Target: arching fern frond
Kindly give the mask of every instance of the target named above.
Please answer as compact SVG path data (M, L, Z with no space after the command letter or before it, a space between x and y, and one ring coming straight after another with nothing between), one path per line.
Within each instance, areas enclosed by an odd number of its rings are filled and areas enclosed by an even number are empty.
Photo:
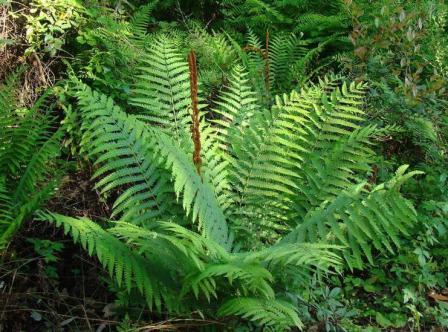
M270 40L268 57L270 74L269 72L269 82L272 92L282 92L290 90L292 88L293 78L293 72L292 68L294 63L295 63L305 55L307 51L305 47L306 43L294 34L276 34Z
M15 188L13 196L13 200L17 202L27 202L36 192L36 187L44 181L48 175L48 165L58 157L60 153L60 144L63 134L63 129L59 129L33 153L31 160L28 163L20 179Z
M21 202L12 202L15 204L6 205L6 210L0 212L2 214L10 217L11 218L0 219L0 250L6 248L10 241L26 220L28 218L34 214L48 199L52 197L56 190L60 179L56 177L50 179L44 184L39 187L36 187L36 191L31 197L27 197L27 201Z
M214 111L219 115L218 119L212 120L216 125L216 129L218 133L218 138L221 142L221 144L225 144L230 141L229 135L240 135L244 127L247 126L247 121L259 108L256 102L257 100L254 92L250 88L248 76L243 67L236 65L233 69L229 82L225 89L221 94L218 101L215 103L219 106ZM222 146L225 150L228 147Z
M370 148L370 140L376 131L376 127L366 127L354 131L349 135L340 138L336 143L325 146L323 142L319 150L311 153L300 170L301 178L306 180L306 185L302 186L299 190L303 194L294 200L295 208L299 211L307 211L317 206L322 202L326 200L330 200L335 197L355 183L359 183L365 175L370 172L370 166L374 159L374 153Z
M22 109L21 112L12 107L16 103L14 99L6 101L10 105L0 111L0 126L2 126L0 134L0 141L3 145L0 149L0 170L10 174L10 176L19 176L21 171L22 165L28 163L36 149L51 137L52 133L51 127L52 121L48 114L42 112L39 106L45 101L48 96L48 91L42 95L30 109ZM12 87L4 86L7 91ZM0 90L4 90L1 86ZM14 98L14 94L10 96Z
M52 167L60 152L60 143L62 136L62 130L54 132L53 125L53 120L49 114L41 111L41 107L45 104L49 91L45 92L30 109L23 108L19 109L16 94L18 73L9 77L4 85L0 86L0 213L0 248L3 249L8 243L27 217L28 217L51 196L56 188L57 174L56 167Z
M193 265L197 266L199 269L203 269L204 265L203 261L209 260L214 261L218 261L222 259L228 260L231 254L218 244L212 240L207 238L196 232L188 229L176 223L172 222L157 221L143 227L136 226L132 224L121 222L116 222L114 227L109 230L113 233L121 238L131 241L133 245L152 256L152 249L146 251L148 240L154 238L155 234L162 239L171 243L171 245L188 257L193 260Z
M79 242L86 251L91 255L95 254L100 262L110 275L117 281L118 285L126 288L129 293L134 286L145 296L150 309L155 304L157 309L161 311L161 302L162 298L166 303L171 303L170 293L164 291L166 283L157 279L159 273L153 273L157 267L151 266L147 260L137 252L133 251L109 232L87 218L73 218L57 214L45 213L40 213L40 219L49 221L64 229L65 234L70 234L75 242ZM171 310L176 310L174 306ZM164 277L168 279L169 275Z
M284 96L283 100L277 99L275 108L278 119L277 123L279 127L275 141L277 145L283 142L288 142L284 154L288 154L289 159L296 160L296 164L292 169L297 178L303 181L291 197L293 210L301 217L311 208L317 206L322 202L333 197L340 192L361 181L370 169L374 154L371 148L371 139L375 134L376 129L372 127L361 128L360 126L364 118L359 106L363 97L364 85L343 85L341 90L333 86L330 79L327 83L305 89L298 93L294 92Z
M293 194L296 185L294 181L295 174L291 172L291 161L284 157L284 147L280 144L275 145L276 131L276 120L270 112L264 111L252 117L244 131L234 137L230 144L230 156L229 179L231 183L234 205L228 210L229 218L236 226L245 228L254 220L258 220L258 224L262 224L274 226L282 223L289 205L289 196ZM249 227L247 235L258 237L262 235Z
M152 0L146 4L139 7L136 11L131 18L130 23L134 34L138 39L142 39L147 34L147 30L149 25L151 21L151 17L150 15L154 9L158 2L158 0Z
M83 141L90 153L96 160L96 164L103 165L95 173L94 177L104 176L95 186L101 188L104 193L125 185L129 187L119 196L114 205L114 216L123 213L122 220L134 222L139 222L153 218L155 214L168 213L173 212L173 199L168 196L174 192L178 197L182 196L183 207L188 217L189 213L194 221L198 221L199 226L205 234L224 247L230 249L231 241L225 217L214 193L213 189L208 183L204 183L192 164L191 160L172 138L156 127L150 128L133 116L126 114L113 104L112 100L83 86L77 94L84 114L84 122L83 126L85 133Z
M222 144L219 143L219 136L216 132L216 129L202 122L200 135L201 139L201 157L203 161L202 166L202 175L204 182L210 183L214 190L215 195L224 212L232 203L229 193L231 190L230 183L228 179L228 172L229 162L222 150Z
M121 216L122 220L138 223L149 220L165 212L173 212L173 192L170 182L170 175L165 169L161 161L154 151L153 137L147 132L146 127L143 123L127 115L107 97L92 90L84 85L80 85L77 96L82 113L83 121L82 127L84 132L82 142L83 147L99 167L94 174L94 178L98 178L96 185L103 194L125 186L126 188L118 197L113 206L113 216Z
M316 243L281 243L270 247L267 247L258 251L241 254L241 259L247 262L262 262L271 270L282 269L290 265L294 267L299 267L303 270L320 270L328 273L330 269L338 268L343 264L338 252L343 248L339 246Z
M217 293L222 286L217 279L226 279L226 283L232 284L236 288L236 292L244 295L253 294L262 298L274 299L274 291L271 286L273 278L272 274L258 263L252 264L237 260L219 263L208 264L201 272L190 277L184 285L184 292L191 289L197 298L201 294L205 296L210 303L212 297L218 299Z
M222 316L236 315L253 321L274 331L284 331L288 330L292 327L303 328L304 326L297 313L297 308L288 302L276 299L265 299L242 297L229 300L219 308L218 314Z
M302 223L282 240L283 243L320 242L327 242L340 244L349 248L345 251L344 255L351 267L362 268L362 256L366 256L373 265L372 244L376 250L394 252L393 247L400 247L399 237L400 233L406 235L416 222L416 213L412 205L399 192L400 185L410 177L422 173L416 171L405 174L406 165L398 169L395 177L388 182L377 186L368 194L364 193L365 183L359 184L340 194L332 201L325 202L319 207L308 212Z
M285 259L296 268L306 266L306 261L311 261L309 253L303 253L302 258L298 258L299 252L293 249L294 245L283 246L284 250L275 249L260 255L230 254L214 242L206 239L200 235L175 224L167 222L155 222L147 228L117 221L113 227L105 229L88 219L67 217L56 214L40 212L39 218L54 223L68 233L88 251L90 255L95 254L101 263L118 285L129 292L136 289L144 296L150 307L154 306L159 312L163 307L172 312L194 308L200 303L204 306L203 302L196 302L203 295L208 298L222 292L229 294L233 297L222 304L219 296L216 303L209 303L209 307L215 309L219 307L218 314L222 316L239 315L267 328L284 329L294 326L301 327L301 323L297 315L297 308L289 302L277 299L273 289L274 273L278 276L284 276L285 270L275 265ZM315 255L319 250L327 256L324 246L317 246L309 247ZM307 249L306 245L296 245L295 248ZM237 306L244 303L244 309ZM265 263L273 270L266 269Z
M153 129L155 138L157 141L157 152L164 158L167 167L171 169L174 180L174 189L179 198L182 193L183 206L188 216L191 213L192 221L198 221L200 229L202 229L204 235L210 238L228 250L232 247L232 238L229 231L224 213L218 202L213 189L210 184L202 181L190 159L175 143L170 137L157 130Z
M59 181L61 170L56 170L57 165L52 165L60 153L60 143L62 136L62 130L58 130L57 132L39 147L32 156L30 161L26 165L21 165L23 169L19 179L9 179L9 181L3 181L3 189L0 183L0 248L5 247L23 223L27 217L31 215L54 194ZM10 185L6 189L6 184Z
M138 114L147 122L159 126L169 132L177 143L182 146L190 146L189 124L191 119L188 110L190 104L189 85L189 74L188 67L186 62L177 49L176 45L167 36L162 36L153 42L154 43L143 59L140 68L140 73L137 77L137 81L132 93L131 104L139 108Z

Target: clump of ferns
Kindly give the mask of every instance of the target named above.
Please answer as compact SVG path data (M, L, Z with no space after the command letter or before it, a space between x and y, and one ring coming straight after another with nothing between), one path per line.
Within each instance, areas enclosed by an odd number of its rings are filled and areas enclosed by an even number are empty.
M373 253L392 254L400 245L400 237L405 236L416 221L416 214L411 204L400 194L400 185L417 172L406 172L408 166L401 166L389 181L369 187L367 177L375 160L372 140L379 133L376 127L363 125L365 119L362 108L365 85L361 83L339 84L339 77L324 78L319 83L275 98L275 105L269 109L259 102L244 66L235 65L227 85L216 102L213 119L205 116L205 106L200 98L193 52L187 63L171 39L161 35L141 61L140 74L136 78L128 112L115 105L112 99L77 81L76 93L82 125L82 146L96 166L96 187L103 195L122 188L112 207L110 227L103 228L86 218L71 218L46 212L41 217L63 227L92 254L96 255L112 276L128 290L137 289L143 294L150 307L175 313L199 310L211 316L240 316L258 325L280 330L294 326L302 327L298 309L285 293L298 297L310 273L332 271L341 265L341 255L350 268L362 268L373 261Z
M63 129L55 130L55 121L47 102L49 91L45 93L29 108L23 107L19 101L19 84L22 73L16 72L8 76L4 83L0 85L0 250L4 249L25 221L29 217L49 199L56 190L63 170L58 160Z

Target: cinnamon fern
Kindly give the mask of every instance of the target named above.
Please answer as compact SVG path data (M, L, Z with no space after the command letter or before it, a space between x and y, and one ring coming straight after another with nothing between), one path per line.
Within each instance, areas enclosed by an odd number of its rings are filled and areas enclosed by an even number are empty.
M185 313L197 310L214 317L241 317L267 329L280 330L304 326L292 298L297 297L307 278L337 272L343 258L351 268L365 268L376 254L393 254L416 221L416 213L411 205L400 193L400 185L418 172L406 172L407 166L399 168L395 176L385 183L371 185L368 180L375 157L373 146L381 131L374 126L365 126L365 115L362 109L365 85L361 83L345 83L338 77L323 78L320 82L276 97L272 106L260 100L252 83L251 68L246 69L243 65L255 66L253 55L245 54L243 64L237 64L213 107L202 105L200 115L191 117L192 100L187 62L175 42L167 36L157 38L142 61L129 106L126 110L116 105L111 98L92 89L80 81L75 81L78 112L82 121L82 146L95 166L94 181L102 194L114 200L109 221L101 227L93 221L82 218L73 218L45 212L40 217L62 227L91 254L95 254L117 283L129 291L135 289L145 297L149 305L163 311ZM279 90L284 88L277 80L277 76L288 75L290 68L288 59L291 54L301 52L298 38L291 36L272 39L269 58L271 71L269 85ZM3 194L3 179L0 183L0 206L9 203ZM252 46L261 49L263 45L252 36ZM201 140L193 148L191 127L195 128L194 140ZM200 172L195 163L200 152Z

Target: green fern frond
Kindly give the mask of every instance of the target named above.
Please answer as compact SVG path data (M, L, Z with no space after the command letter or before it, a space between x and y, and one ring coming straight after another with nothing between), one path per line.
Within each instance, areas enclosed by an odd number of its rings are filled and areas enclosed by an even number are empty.
M261 101L265 100L266 94L267 94L266 87L266 51L264 46L258 36L254 32L251 28L248 28L246 38L247 42L246 51L247 55L246 62L243 61L243 65L246 67L250 74L251 85L253 86L258 95L258 99Z
M326 200L330 200L335 197L342 191L361 181L363 176L370 171L374 153L370 148L370 140L376 131L376 127L365 127L354 131L349 135L343 137L337 142L333 144L325 146L323 141L320 149L311 153L299 172L302 179L306 179L306 184L299 189L302 194L295 202L295 207L301 211L307 211L317 206L322 202Z
M303 269L318 270L328 272L332 268L337 268L341 266L342 262L338 252L343 247L318 243L292 243L290 244L278 244L258 251L245 254L242 254L242 259L246 262L262 262L272 269L284 268L289 265Z
M2 175L0 179L0 248L3 250L24 221L54 193L58 179L56 168L51 167L60 152L60 143L62 136L62 130L54 132L52 127L53 119L47 114L40 111L45 105L49 91L45 92L30 109L17 109L16 91L19 74L18 73L7 78L6 83L0 87L0 171Z
M149 51L144 57L140 69L140 73L137 77L137 81L132 93L131 104L138 107L141 111L138 112L142 119L149 123L159 126L169 132L177 143L182 146L189 146L190 142L190 132L189 127L191 118L188 112L188 108L191 102L190 97L189 73L188 66L185 60L178 51L177 47L173 41L166 37L162 36L153 42Z
M132 27L134 34L139 38L143 38L147 34L147 30L151 20L150 14L151 14L158 2L158 0L153 0L144 5L140 6L136 11L131 18L130 23Z
M86 218L73 218L56 214L41 212L39 218L42 220L50 221L59 227L63 227L64 233L72 236L75 243L79 242L86 251L91 255L95 254L102 265L108 272L110 276L114 278L120 286L123 285L129 293L134 285L145 297L150 308L155 304L157 309L161 311L161 299L168 300L167 303L171 302L169 298L169 293L164 291L164 285L161 281L156 279L157 274L151 272L152 267L146 259L137 253L131 250L114 236L102 228L97 224ZM167 298L164 298L166 293Z
M9 188L6 188L6 180L0 185L0 248L5 247L23 223L28 216L29 216L54 194L59 180L59 172L50 166L60 154L60 144L62 136L62 130L58 130L52 137L42 144L32 156L30 161L26 165L21 165L23 169L19 179L15 181L10 181Z
M242 297L229 300L220 307L218 313L221 316L237 315L255 322L261 325L276 331L284 331L289 330L292 326L302 329L304 326L297 314L297 308L288 302L277 299L268 299L248 298Z
M9 107L2 110L3 114L0 113L0 126L4 126L0 133L0 143L4 144L0 150L0 171L8 173L11 177L20 175L21 169L23 165L29 162L33 155L39 147L51 137L53 131L51 127L53 121L48 114L41 111L41 107L46 101L50 91L47 91L41 96L30 109L17 110L10 107L16 103L14 100L9 100L11 103ZM6 86L5 89L10 89Z
M134 117L127 115L114 105L112 100L103 95L91 91L88 87L83 87L78 93L79 102L84 113L84 126L85 133L83 141L90 151L90 155L96 158L96 164L104 164L95 173L94 177L104 176L95 186L102 188L103 193L127 185L128 187L115 202L113 215L124 213L121 219L133 222L139 222L153 218L155 213L170 212L167 208L174 200L168 196L174 192L179 198L182 194L183 207L187 215L191 214L193 221L198 221L200 227L206 236L210 236L213 240L227 248L231 248L231 241L225 217L210 185L202 181L190 159L174 140L156 127L150 128ZM171 177L174 182L172 188Z
M311 83L312 87L317 85L323 91L327 93L330 93L335 90L342 85L344 81L344 77L340 75L332 73L321 78L320 76L318 79L318 83L316 84Z
M228 172L229 162L222 150L222 144L219 143L219 135L217 135L215 128L205 124L206 123L201 123L200 131L201 130L200 136L201 138L201 152L202 164L201 171L204 182L211 184L214 189L215 195L224 212L232 203L229 193L231 190L230 183L228 179Z
M155 216L171 210L173 193L170 182L170 175L165 170L161 160L155 154L152 136L148 133L144 124L136 119L127 115L116 106L111 99L92 90L87 86L81 85L77 91L77 95L83 118L83 133L82 145L99 167L94 174L94 178L100 178L95 186L104 194L122 187L127 187L119 196L114 203L112 216L120 215L122 220L140 223L149 220Z
M218 137L223 144L231 140L228 135L240 135L244 127L247 126L247 120L258 111L257 100L255 94L251 89L249 83L248 75L241 66L238 65L234 67L225 91L222 92L219 99L216 103L218 106L214 111L220 117L212 121L216 124L216 129L219 134ZM226 146L222 147L226 150Z
M213 189L209 183L203 182L201 178L197 173L195 168L191 161L187 156L175 143L171 138L162 132L154 129L154 138L157 139L157 151L164 159L167 167L171 169L174 182L174 190L179 198L182 193L183 206L187 215L191 214L193 221L198 221L199 226L205 236L209 237L216 242L228 250L232 247L232 240L227 224L226 218L221 207L218 202Z
M234 135L234 139L230 142L231 146L231 162L229 170L229 179L234 189L234 203L232 215L240 217L245 215L251 219L262 213L263 217L278 222L283 219L284 211L287 207L288 196L293 194L293 190L296 186L293 180L295 174L290 171L291 165L287 158L284 158L284 153L281 145L275 145L276 135L276 123L270 112L264 111L251 118L248 125L240 135Z
M303 86L307 82L324 66L327 65L327 62L311 71L309 69L312 63L317 60L318 56L326 49L327 45L333 42L336 37L329 37L321 42L315 47L310 49L304 53L303 53L301 57L294 59L293 63L291 67L291 74L292 78L299 86ZM320 77L318 81L321 81ZM330 61L331 64L331 58Z
M199 273L191 276L188 281L184 284L184 293L191 288L197 299L201 293L207 298L209 303L212 296L218 300L217 292L220 288L217 278L225 278L229 284L236 288L238 293L245 295L252 294L263 298L274 299L274 292L270 284L274 280L270 272L259 264L246 263L240 260L235 260L224 263L209 264Z
M4 225L2 224L8 225L12 222L14 218L12 213L13 211L13 203L12 198L10 194L6 185L6 181L5 176L2 175L0 178L0 225ZM0 226L1 228L5 228L2 226Z
M311 208L330 198L358 182L370 169L369 165L372 161L374 154L370 147L372 143L370 140L375 133L375 127L359 128L363 118L363 113L359 108L362 99L364 86L360 85L342 86L341 90L332 86L331 80L325 83L305 89L298 93L293 92L288 96L284 96L283 100L277 98L275 109L278 123L277 135L275 141L276 145L285 145L283 154L287 155L289 160L295 160L297 164L291 168L295 176L303 181L292 197L294 210L302 216ZM330 98L324 90L330 89Z
M128 246L144 257L149 265L158 270L150 272L173 289L181 289L183 278L190 273L196 273L204 268L207 257L206 251L209 247L212 252L217 246L209 245L210 241L202 240L203 238L197 233L192 232L182 226L167 222L154 222L146 228L123 222L115 222L113 227L107 230L119 239L124 241ZM216 251L213 256L218 254Z
M35 189L35 193L31 196L27 197L27 201L19 202L11 201L14 203L9 206L5 206L10 210L0 211L0 212L7 216L11 216L4 219L0 219L0 249L6 248L10 241L20 228L27 218L34 214L55 192L59 183L59 178L56 176L46 183Z
M214 261L225 260L229 260L231 254L216 242L208 238L207 238L196 232L188 229L174 222L157 222L151 224L147 229L161 234L165 234L168 238L176 238L176 243L172 243L187 255L195 256L201 258ZM178 241L182 242L180 246L178 245Z
M396 176L386 183L376 187L368 194L363 193L366 183L361 183L338 195L334 200L325 202L320 207L309 211L300 225L283 239L282 243L316 242L320 241L340 244L349 248L345 251L344 255L351 267L362 268L362 255L366 256L373 265L372 246L382 252L386 251L393 253L393 247L399 247L400 243L398 235L402 234L406 235L416 222L416 213L410 202L403 198L399 192L400 184L420 172L412 172L405 174L406 167L402 167L397 170Z
M265 28L274 22L279 23L291 22L289 18L281 13L276 7L276 5L262 0L245 0L243 1L223 1L223 3L228 8L224 11L227 15L226 20L235 24L244 24L248 22L243 20L249 16L251 18L250 25L259 28Z
M269 83L273 92L281 92L291 90L293 79L293 65L300 59L304 57L306 53L305 42L295 35L293 34L276 34L270 41L268 58L269 64Z
M236 56L235 51L231 46L226 38L224 34L220 34L214 33L210 41L213 52L213 56L215 63L219 64L221 69L228 69L224 65L228 64L232 64Z
M343 31L349 26L349 21L345 13L342 12L334 15L328 15L317 13L308 13L300 16L297 23L295 31L299 32L303 32L308 34L312 37L316 38L316 37L328 35L328 33Z
M63 130L61 129L55 132L47 141L45 141L33 155L21 177L20 180L15 188L13 196L14 201L19 202L26 202L31 196L35 194L36 188L48 175L48 165L58 157L60 153L60 144L63 134Z
M6 162L3 162L3 159L11 152L9 147L12 142L12 137L14 129L15 119L15 105L17 102L15 97L17 84L18 84L16 75L12 75L7 77L5 83L0 86L0 164L3 164L0 168L2 175L9 168Z
M18 80L18 72L7 76L4 82L0 86L0 115L1 122L9 118L8 114L16 108L17 101L16 96L16 89L19 83ZM5 125L0 122L0 128L5 129Z

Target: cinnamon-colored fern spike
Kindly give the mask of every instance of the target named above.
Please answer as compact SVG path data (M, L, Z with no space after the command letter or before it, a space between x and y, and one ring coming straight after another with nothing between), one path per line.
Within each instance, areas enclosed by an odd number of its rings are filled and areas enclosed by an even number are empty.
M196 167L197 172L201 177L201 163L202 165L201 156L201 145L200 138L199 121L198 98L198 76L196 62L196 56L194 50L191 50L188 56L189 71L190 77L190 93L191 97L192 117L192 125L191 127L193 143L194 143L193 162Z

